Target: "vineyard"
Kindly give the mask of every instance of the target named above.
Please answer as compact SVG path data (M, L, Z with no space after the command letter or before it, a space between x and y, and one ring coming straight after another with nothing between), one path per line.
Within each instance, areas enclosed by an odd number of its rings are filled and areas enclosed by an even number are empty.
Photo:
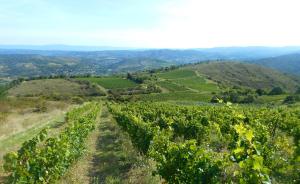
M59 179L76 160L84 153L85 147L85 140L93 129L94 130L96 121L100 111L100 105L96 103L89 103L70 111L66 116L65 123L67 124L64 130L56 137L48 137L46 129L42 130L37 136L30 140L23 143L22 147L16 152L7 153L4 157L4 169L11 174L9 178L9 183L52 183Z
M137 103L128 105L110 104L110 110L118 123L129 135L134 146L144 155L156 161L157 165L156 173L169 183L290 183L300 183L299 175L300 171L300 108L295 108L279 107L275 108L251 107L244 107L234 106L230 104L217 106L180 106L161 103Z

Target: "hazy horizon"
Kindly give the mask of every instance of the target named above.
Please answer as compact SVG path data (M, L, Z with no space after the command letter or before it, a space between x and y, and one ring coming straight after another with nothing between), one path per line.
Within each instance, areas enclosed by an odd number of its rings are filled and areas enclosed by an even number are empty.
M0 0L1 5L0 10L0 45L62 45L79 46L145 48L197 48L230 47L263 46L269 47L296 46L300 45L300 27L297 23L300 16L298 9L300 2L296 0L247 0L243 1L237 0L230 0L226 1L218 0L153 0L149 1L127 0L116 0L112 1L96 0L85 1L57 0L22 0L18 1Z

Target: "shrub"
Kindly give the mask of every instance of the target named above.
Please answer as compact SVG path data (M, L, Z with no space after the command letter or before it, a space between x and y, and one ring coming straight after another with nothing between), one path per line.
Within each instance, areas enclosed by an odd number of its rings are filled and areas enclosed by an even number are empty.
M259 96L261 96L267 94L265 90L261 89L257 89L256 92Z
M279 95L284 94L284 92L282 88L280 87L275 87L270 91L269 95Z

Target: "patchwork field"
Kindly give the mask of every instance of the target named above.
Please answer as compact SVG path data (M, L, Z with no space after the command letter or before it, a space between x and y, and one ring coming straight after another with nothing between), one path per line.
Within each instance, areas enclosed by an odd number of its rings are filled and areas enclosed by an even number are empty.
M194 71L190 69L175 69L177 70L173 70L165 72L158 73L157 75L161 81L160 80L157 84L167 89L172 92L175 91L184 91L188 90L188 91L204 93L218 92L219 90L218 86L214 83L199 75Z
M135 87L139 84L137 84L129 80L119 77L100 77L102 78L94 77L90 77L86 78L77 78L78 80L82 80L91 82L99 85L107 89L113 89L126 88L130 88Z

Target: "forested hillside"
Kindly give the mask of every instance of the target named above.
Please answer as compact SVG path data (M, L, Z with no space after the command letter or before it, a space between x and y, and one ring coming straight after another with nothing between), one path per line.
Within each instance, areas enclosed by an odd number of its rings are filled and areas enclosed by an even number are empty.
M261 65L275 69L282 72L296 75L300 75L300 53L294 53L296 54L292 54L275 57L267 58L258 60L251 62L253 63Z
M227 85L231 85L244 86L257 89L261 88L262 89L270 89L274 87L280 87L284 89L291 90L296 90L299 85L299 81L294 79L294 78L279 72L275 70L260 66L251 64L232 62L209 62L211 63L206 63L195 65L188 66L186 67L196 71L219 83Z

